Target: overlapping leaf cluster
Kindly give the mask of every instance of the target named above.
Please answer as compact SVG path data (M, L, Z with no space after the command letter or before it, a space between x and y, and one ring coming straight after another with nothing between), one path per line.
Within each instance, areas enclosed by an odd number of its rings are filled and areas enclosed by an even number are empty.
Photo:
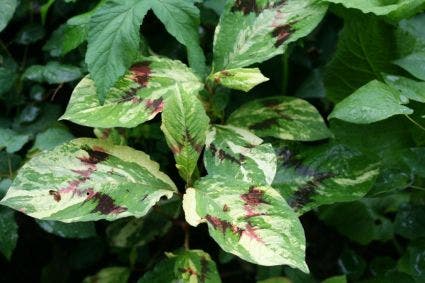
M106 267L83 282L126 282L137 273L139 282L222 282L216 264L204 250L190 249L192 228L205 222L210 236L230 259L235 257L262 266L289 266L273 275L286 275L293 280L310 280L308 273L318 271L306 261L306 248L314 245L314 239L306 237L301 217L312 217L335 229L339 235L361 245L392 240L401 259L376 258L381 265L383 260L388 268L370 273L379 282L396 278L420 282L423 278L422 269L411 265L423 264L423 187L425 175L424 127L425 107L425 32L424 1L342 1L320 0L239 0L217 1L177 0L105 0L89 4L48 1L37 11L42 21L21 29L13 44L24 46L23 61L18 63L5 44L0 55L0 100L8 102L7 111L19 111L15 119L0 116L0 192L2 197L0 215L0 251L10 259L18 238L15 211L34 217L43 230L60 237L85 239L96 237L95 221L108 220L106 235L111 249L130 250L129 267ZM160 237L167 237L176 225L182 227L185 235L181 249L159 250L167 255L160 261L156 254L141 273L135 272L140 249ZM77 11L53 32L41 49L52 59L47 62L27 61L28 52L46 33L45 23L53 7L75 6ZM162 56L155 52L144 28L149 17L154 17L154 27L161 25L182 51L183 56ZM337 39L336 50L327 57L315 48L306 48L314 37L321 38L320 30L336 17L343 26ZM368 280L365 268L351 243L341 248L339 264L341 270L350 280ZM31 1L0 0L0 32L15 17L32 11ZM53 97L65 87L73 90L64 114L55 105L44 104L47 85L55 85ZM278 54L282 59L281 90L257 86L276 78L267 69L267 64L274 64ZM296 91L288 92L291 81L290 63L312 73ZM64 125L92 127L94 137L76 138ZM321 61L306 64L297 53L317 54ZM214 32L208 46L203 41L208 25ZM345 282L346 276L330 278L328 282ZM28 159L22 167L20 154L27 150ZM284 277L275 277L269 282L286 282ZM398 236L407 241L403 246L398 243ZM30 93L29 97L19 98L23 91ZM258 279L270 277L261 273L259 268ZM80 65L73 63L74 58L80 58Z

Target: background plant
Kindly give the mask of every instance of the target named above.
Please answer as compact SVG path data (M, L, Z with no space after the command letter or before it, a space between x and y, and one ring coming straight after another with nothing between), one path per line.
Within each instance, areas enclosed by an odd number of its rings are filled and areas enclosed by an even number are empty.
M4 281L76 282L222 282L422 282L425 263L423 250L425 231L423 220L425 162L424 137L425 67L424 0L401 1L237 0L158 0L60 1L0 0L0 168L2 204L0 211L0 247Z

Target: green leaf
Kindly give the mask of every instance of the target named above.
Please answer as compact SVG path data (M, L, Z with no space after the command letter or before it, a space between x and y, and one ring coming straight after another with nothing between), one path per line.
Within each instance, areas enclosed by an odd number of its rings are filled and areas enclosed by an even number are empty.
M198 0L158 0L154 1L150 1L153 11L165 26L168 32L174 36L179 42L187 47L189 64L196 73L202 76L206 73L205 57L202 49L199 44L199 37L200 13L198 8L193 4Z
M279 148L278 161L278 169L273 183L273 187L279 190L282 195L296 212L300 214L304 213L312 209L325 204L330 204L341 202L353 201L362 198L371 189L379 172L378 163L372 161L365 155L341 145L329 145L321 147L301 150L298 152L287 147Z
M417 175L425 178L425 147L422 147L418 148L412 148L408 149L403 152L402 157L403 161L409 166L413 174L417 174Z
M85 77L75 88L65 113L61 118L83 125L93 127L107 128L118 127L133 127L152 119L163 110L163 102L170 96L175 95L178 90L177 85L189 93L195 94L201 89L203 85L195 75L185 65L178 61L156 57L139 58L132 66L123 78L121 78L109 92L108 96L103 105L100 104L97 95L95 84L89 76Z
M73 81L77 79L81 78L82 74L80 68L74 66L68 65L63 65L57 62L50 62L46 65L34 65L30 67L24 72L23 77L29 80L35 81L40 83L45 82L52 84L59 84Z
M82 222L68 223L64 223L57 221L41 220L37 220L38 225L45 231L52 234L56 235L60 237L67 238L84 239L96 236L96 231L95 226L93 222Z
M302 225L295 213L277 191L268 186L258 186L236 179L220 177L205 177L195 184L194 188L187 189L183 199L183 204L186 220L191 226L196 226L202 223L208 223L209 233L224 251L234 254L247 261L257 264L268 266L287 264L308 273L308 268L305 262L305 239Z
M8 129L0 128L0 149L1 151L4 147L8 153L13 153L19 151L29 140L29 135L23 134L19 134L12 130Z
M50 150L57 146L69 141L73 139L74 137L65 126L56 126L50 128L43 132L37 134L34 145L33 144L32 150Z
M351 95L337 104L328 118L337 118L348 122L360 124L366 124L375 122L386 119L392 116L404 114L408 115L413 113L413 110L403 105L406 101L402 101L397 90L387 85L376 80L371 82L360 88Z
M287 278L283 277L272 277L274 278L264 279L266 280L257 281L257 283L291 283L292 281Z
M2 57L0 52L0 99L4 93L5 94L10 91L18 79L18 73L17 75L18 65L13 59L9 57Z
M142 246L160 237L165 236L173 225L172 220L178 217L181 211L181 199L177 198L175 198L168 200L159 202L153 210L148 213L144 218L127 218L112 222L108 227L106 231L110 245L114 247L125 248L129 248Z
M395 50L393 34L393 28L380 21L373 17L362 15L364 16L352 16L345 19L344 27L340 35L336 52L333 58L326 68L324 81L326 89L326 95L334 102L339 102L362 86L371 81L377 79L382 81L382 72L389 73L396 73L391 61L395 59Z
M421 11L425 7L424 0L372 0L352 0L348 1L340 0L323 0L323 1L340 4L344 5L347 8L352 8L361 10L364 13L372 13L379 16L386 16L391 19L395 21L400 20L404 18L408 18Z
M345 275L341 275L343 276L336 276L325 279L327 280L322 281L322 283L347 283L347 279Z
M418 241L411 243L408 247L406 251L403 255L399 260L398 264L398 268L401 272L406 273L412 276L416 279L414 282L421 282L425 280L425 243L423 239Z
M146 273L137 283L160 283L164 282L201 283L220 283L221 281L215 263L208 254L201 250L185 250L183 251L178 251L171 253L166 253L167 258L156 265L156 267L151 271Z
M404 57L413 53L425 51L425 33L423 27L425 23L425 15L423 13L411 18L400 21L396 32L396 36L397 50L398 58Z
M65 55L79 46L86 41L88 34L88 27L91 17L95 10L79 15L73 17L69 19L66 23L62 25L56 30L55 30L50 38L43 47L43 51L49 51L51 56L56 57Z
M84 283L124 283L128 282L131 272L129 268L125 267L109 267L101 270L96 274L92 276L86 278L81 282Z
M212 74L207 79L216 84L222 85L229 88L239 90L246 92L250 91L255 86L264 82L268 81L269 79L263 76L261 72L258 68L238 68L234 69L225 70Z
M100 102L103 103L111 87L113 87L120 77L124 75L127 70L137 57L140 43L139 28L145 15L149 9L149 1L127 0L121 1L108 1L96 10L90 20L88 36L88 47L86 55L86 61L91 76L94 80Z
M363 245L367 245L374 240L390 240L393 236L393 227L391 221L385 217L370 204L366 201L355 201L357 202L336 204L327 207L321 208L319 216L321 220L341 233L350 239Z
M414 240L425 236L425 220L423 216L425 212L425 208L422 206L418 206L406 205L401 207L396 216L394 224L395 233L396 233L408 239Z
M394 63L407 71L415 77L421 80L425 80L425 51L421 52L413 53L403 58L396 60Z
M18 226L15 221L15 214L12 210L2 207L0 207L0 251L9 261L16 246L18 238Z
M182 88L176 87L175 94L166 99L162 117L162 123L161 128L166 138L168 144L174 155L180 175L188 183L190 183L191 177L197 165L197 162L205 144L206 136L209 126L209 119L202 104L195 95L188 92Z
M221 126L215 125L207 135L206 148L204 156L204 161L205 167L210 175L227 177L261 185L265 184L270 185L272 182L276 172L276 156L271 144L264 144L262 140L247 130L231 126Z
M40 153L24 165L19 172L7 194L1 203L38 219L72 222L90 221L102 219L113 220L124 217L130 216L143 217L154 204L163 196L170 198L177 189L168 176L159 171L159 165L150 159L145 153L123 146L115 146L101 140L81 138L59 146L51 151Z
M260 0L248 1L231 0L227 2L225 10L216 29L214 44L213 72L217 72L222 70L238 68L247 66L266 60L284 52L288 44L308 35L321 21L325 14L327 9L327 5L314 0L292 0L284 1L280 0L268 1L262 1Z
M12 18L16 8L18 5L18 1L16 0L0 0L0 8L1 6L0 13L0 32L6 27L8 23Z
M286 140L311 141L325 139L330 137L330 133L323 119L318 111L311 105L307 102L297 98L280 96L260 99L248 102L232 113L228 120L228 123L240 127L248 128L261 137L273 137Z
M403 96L409 99L423 103L425 103L425 94L423 91L425 88L425 82L419 82L414 80L399 76L391 75L386 75L384 78L386 83L390 86L398 90L401 94Z

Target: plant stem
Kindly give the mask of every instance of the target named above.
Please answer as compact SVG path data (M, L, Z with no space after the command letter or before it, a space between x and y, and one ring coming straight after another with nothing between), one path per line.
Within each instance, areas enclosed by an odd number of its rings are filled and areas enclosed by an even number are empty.
M425 188L413 185L410 185L411 188L418 190L425 191Z
M425 131L425 127L420 124L408 115L405 115L405 117L418 127L422 130Z
M283 72L282 85L282 93L283 95L287 95L288 84L289 78L289 46L283 54L282 59L283 68L282 71Z
M191 249L190 248L190 236L189 227L187 223L185 223L183 227L185 235L184 242L184 248L187 250Z

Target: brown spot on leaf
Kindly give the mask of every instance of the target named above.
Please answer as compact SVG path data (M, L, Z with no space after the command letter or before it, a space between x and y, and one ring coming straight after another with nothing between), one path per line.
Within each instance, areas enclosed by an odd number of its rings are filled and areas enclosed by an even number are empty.
M116 205L115 206L115 201L108 195L103 193L97 192L96 192L89 197L88 195L88 199L97 201L97 205L96 206L93 210L92 212L99 212L104 215L109 214L118 214L127 210L127 208Z
M131 74L132 72L132 76L133 80L139 84L141 88L146 87L150 78L150 76L152 71L150 67L150 62L146 61L142 62L141 62L134 64L130 69Z
M245 202L244 207L245 210L247 214L247 218L257 216L264 215L264 213L260 213L255 211L257 207L261 204L267 204L269 203L264 200L264 191L252 185L249 189L248 193L247 193L241 195L241 199Z
M271 118L249 125L249 129L253 130L257 130L268 129L275 125L278 125L278 119L276 118Z
M206 257L202 256L200 260L201 268L201 273L199 277L201 283L205 283L207 278L207 274L210 272L208 264L208 261Z
M179 268L179 271L182 273L187 273L191 276L193 275L197 276L197 272L192 269L193 268L188 267L186 268Z
M216 217L210 215L206 215L206 220L217 230L218 230L224 234L225 234L228 229L235 234L239 235L239 237L240 237L243 230L227 221L219 219L220 218Z
M228 212L230 209L228 205L226 203L223 207L223 212Z
M244 235L258 242L263 243L265 243L264 242L261 238L256 232L256 228L250 224L248 223L246 226L244 232L243 230L243 235Z
M54 190L49 190L49 195L53 196L53 198L56 202L60 202L61 200L61 196L59 192Z
M275 42L275 46L276 48L282 45L289 37L293 32L292 25L288 24L284 24L286 25L277 26L272 32L272 36L275 37L276 41Z
M149 99L145 101L145 105L149 110L150 108L151 112L156 113L162 112L164 104L163 102L163 98L161 97L157 99Z
M81 148L86 151L88 153L88 157L82 157L77 159L80 159L83 163L90 164L96 164L100 162L102 162L108 159L110 155L101 148L100 147L96 147L90 148L89 146L85 146Z
M217 149L217 147L213 144L211 143L209 147L211 151L212 155L213 155L219 158L220 161L227 160L228 160L241 166L246 159L244 155L239 154L239 159L238 159L227 153L223 150L221 149Z
M186 129L183 138L185 141L189 142L189 143L198 153L202 153L201 152L203 148L203 145L198 144L195 140L190 133L188 129Z
M236 0L234 4L231 9L231 13L232 11L234 13L239 11L246 15L253 12L255 13L259 13L259 11L256 0Z
M142 102L143 100L143 99L137 96L137 92L141 89L139 88L132 88L128 90L127 90L118 102L121 103L127 102L131 102L134 104L138 104Z
M331 178L335 176L335 174L327 172L323 173L318 172L320 173L315 173L312 180L308 181L306 184L302 186L297 190L289 201L290 206L297 210L301 208L305 205L311 201L312 194L313 195L316 191L317 187L325 180L329 178Z

